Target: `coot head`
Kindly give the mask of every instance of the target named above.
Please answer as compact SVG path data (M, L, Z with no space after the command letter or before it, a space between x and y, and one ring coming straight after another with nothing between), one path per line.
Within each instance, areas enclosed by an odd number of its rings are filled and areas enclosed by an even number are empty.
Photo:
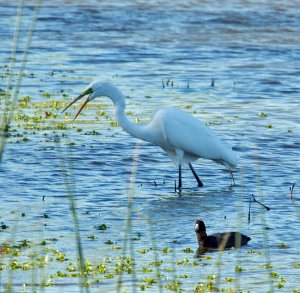
M199 220L197 220L196 219L194 228L196 233L198 234L198 233L204 236L206 235L206 227L203 221Z
M195 221L195 225L194 229L195 227L195 232L199 232L206 231L206 227L203 221L199 220L197 220Z

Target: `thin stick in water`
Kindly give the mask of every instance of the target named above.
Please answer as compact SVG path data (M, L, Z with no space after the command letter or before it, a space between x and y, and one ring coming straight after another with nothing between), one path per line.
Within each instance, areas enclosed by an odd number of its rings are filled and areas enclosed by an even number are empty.
M293 196L293 192L295 185L295 181L292 186L290 188L290 197L292 200Z
M250 224L251 210L251 204L252 200L250 195L249 204L248 218L248 224Z
M255 196L252 194L253 200L255 202L259 204L264 207L268 212L270 209L272 209L267 206L263 204L256 200Z

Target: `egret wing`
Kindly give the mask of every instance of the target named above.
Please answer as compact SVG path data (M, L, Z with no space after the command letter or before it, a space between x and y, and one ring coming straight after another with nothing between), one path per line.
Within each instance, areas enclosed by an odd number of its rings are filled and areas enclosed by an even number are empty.
M180 110L171 108L164 112L162 123L162 130L165 136L165 139L169 146L173 146L175 150L181 150L185 153L185 157L205 158L219 161L217 160L233 163L235 160L234 155L230 149L218 138L216 134L203 123L192 116Z

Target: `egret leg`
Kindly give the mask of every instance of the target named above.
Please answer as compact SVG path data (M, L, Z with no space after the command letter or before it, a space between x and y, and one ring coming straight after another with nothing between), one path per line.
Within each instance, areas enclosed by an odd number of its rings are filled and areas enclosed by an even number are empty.
M191 164L192 163L189 163L189 167L191 170L194 176L198 183L198 187L202 187L203 185L202 181L201 181L196 172Z
M182 188L182 173L181 166L179 163L179 180L178 189L181 190Z
M231 179L233 183L233 186L235 186L235 182L232 170L228 170L230 171Z

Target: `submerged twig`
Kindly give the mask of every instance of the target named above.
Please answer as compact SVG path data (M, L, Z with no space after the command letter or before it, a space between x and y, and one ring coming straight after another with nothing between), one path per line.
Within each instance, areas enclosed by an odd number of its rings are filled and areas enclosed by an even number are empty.
M262 206L268 211L270 211L268 210L272 209L267 206L263 204L257 200L256 199L254 195L252 194L250 197L249 203L248 218L248 224L250 224L251 212L251 203L252 201L257 203Z
M249 204L248 218L248 224L250 224L251 210L251 205L252 199L251 201L251 197L250 195Z
M295 181L292 186L288 189L290 189L290 197L292 200L293 196L293 192L295 185Z
M233 182L233 186L235 186L235 182L232 170L230 170L230 174L232 182Z
M255 202L259 204L264 207L268 212L270 209L272 209L267 206L256 200L255 196L252 194L253 200Z

